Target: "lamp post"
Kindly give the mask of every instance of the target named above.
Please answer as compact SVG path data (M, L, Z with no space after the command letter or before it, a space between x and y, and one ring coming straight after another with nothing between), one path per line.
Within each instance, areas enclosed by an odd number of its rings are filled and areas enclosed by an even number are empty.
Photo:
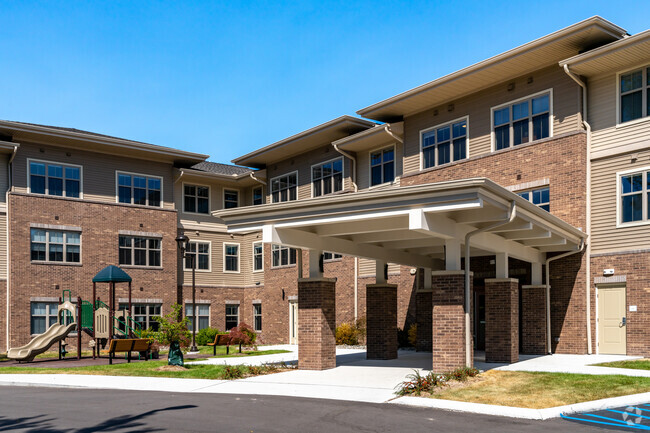
M190 352L197 352L198 350L196 346L195 340L197 321L197 312L195 294L195 255L186 255L187 246L189 245L190 239L184 233L175 238L181 255L181 260L185 260L190 259L192 272L192 310L193 314L192 329L192 344L190 348ZM185 269L183 265L181 269Z

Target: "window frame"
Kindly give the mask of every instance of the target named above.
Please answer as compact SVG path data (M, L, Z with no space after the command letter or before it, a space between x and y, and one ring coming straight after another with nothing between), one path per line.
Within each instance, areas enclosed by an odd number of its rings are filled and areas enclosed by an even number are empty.
M444 166L457 162L465 161L469 159L469 129L470 131L469 115L467 115L427 128L423 129L419 131L419 143L420 171L432 169L439 167ZM436 164L430 167L424 168L424 144L423 135L428 132L448 126L452 129L451 131L450 142L453 146L453 124L457 123L465 121L466 125L465 144L465 158L454 161L453 158L453 147L450 154L451 156L449 163L437 164L438 156L438 143L434 144L435 150L435 158Z
M648 105L648 99L650 99L650 85L647 81L650 75L647 70L650 69L650 63L645 62L632 68L618 72L616 75L616 117L615 128L631 126L640 123L650 121L650 111ZM622 122L621 119L621 84L620 80L621 76L640 70L642 71L642 85L641 89L642 95L642 113L644 113L640 118Z
M155 316L159 314L153 314L149 312L149 306L160 306L160 312L159 316L162 317L163 315L163 302L132 302L132 307L135 311L136 306L140 307L142 306L146 306L146 314L133 314L133 320L140 324L142 323L135 320L135 316L139 316L146 317L146 328L141 329L150 329L151 322L159 323L152 318ZM128 303L124 302L118 302L118 310L122 310L121 306L126 306L126 309L128 309Z
M165 200L164 199L164 178L160 176L141 173L130 172L121 170L115 170L115 199L117 204L124 205L128 205L141 207L158 208L163 208ZM147 179L147 183L146 192L147 190L146 198L147 204L143 205L133 203L134 197L133 191L134 187L132 181L131 188L131 203L123 203L119 201L119 175L121 174L128 175L132 177L135 176L144 177ZM149 196L148 191L149 191L148 180L150 178L154 178L160 181L160 206L153 206L148 204L149 200Z
M264 188L261 186L257 187L252 188L251 195L252 205L256 206L265 204ZM255 203L255 191L256 191L259 190L260 192L261 202L259 203Z
M54 229L39 227L30 227L29 235L29 241L30 263L39 264L62 265L79 266L83 266L82 235L82 230L60 229ZM41 230L45 232L45 242L35 242L39 244L45 244L45 260L32 260L31 256L32 252L32 230ZM62 261L57 261L49 260L50 234L52 232L63 233L63 243L53 243L56 245L62 245L63 247L62 253L63 259ZM79 262L71 261L67 261L67 250L69 246L79 246ZM79 244L72 244L67 242L67 237L69 233L74 233L79 235Z
M368 151L368 188L370 189L379 187L389 185L395 184L398 178L397 171L397 146L394 144L390 144L392 145L385 146ZM382 169L382 183L374 185L372 185L372 153L382 152L382 161L381 165ZM392 148L393 150L393 181L385 181L384 176L384 172L383 167L385 163L383 160L383 151Z
M322 197L332 195L341 192L345 190L345 159L341 156L337 157L311 165L310 170L310 177L311 181L310 183L311 197ZM333 181L334 177L333 175L329 178L332 183L332 192L328 193L327 194L323 193L318 196L314 196L314 180L313 171L314 167L322 166L329 163L332 163L337 160L341 160L341 189L337 191L333 191ZM323 183L323 176L319 180L321 183L321 190Z
M223 187L222 190L222 209L230 209L237 208L241 207L241 193L239 189L237 188ZM236 207L226 208L226 191L235 192L236 192L237 196L237 203Z
M239 326L240 322L240 304L238 303L226 303L225 306L224 323L224 327L226 331L228 331L233 328ZM229 329L227 325L229 315L230 317L234 316L232 314L228 315L228 308L230 307L236 307L237 311L237 321L235 326L230 328Z
M201 184L190 182L183 182L181 186L182 190L182 212L186 214L197 215L210 215L212 209L211 190L210 185ZM208 187L208 213L199 212L195 212L187 211L185 207L185 186L204 187ZM194 195L196 209L198 209L198 195Z
M252 272L255 273L263 272L264 270L264 245L263 241L256 241L252 242ZM255 261L256 257L255 248L256 244L261 244L261 261L262 265L260 269L256 269L255 266Z
M520 146L536 142L540 140L553 138L554 134L553 128L554 120L554 107L553 88L550 88L519 98L494 106L490 108L490 126L491 148L491 152L504 151L516 148ZM495 111L520 103L527 100L531 100L537 97L545 95L545 94L549 94L549 133L548 137L536 140L533 140L531 124L534 116L531 110L528 117L529 121L529 141L518 145L513 145L514 141L513 126L515 122L510 115L509 128L509 146L502 149L496 149L496 139L494 121L494 115Z
M241 247L240 243L232 242L223 242L223 272L226 273L236 274L240 273L241 269ZM230 270L226 270L226 250L227 246L237 246L237 271Z
M26 158L27 174L27 187L28 193L40 196L55 197L80 200L84 199L83 165L67 163L63 163L55 161L32 158ZM50 164L62 166L63 170L63 175L62 179L63 185L63 195L60 196L49 194L49 177L47 173L47 168ZM46 164L45 173L45 193L36 193L32 192L31 183L31 162ZM65 186L65 167L78 168L80 177L79 180L79 197L67 197L67 190Z
M163 241L162 237L138 235L134 235L118 234L118 266L129 268L146 269L163 269ZM133 241L134 238L142 238L147 239L145 251L146 251L147 265L137 265L133 264L135 256L135 245ZM127 237L132 239L131 246L131 264L124 264L120 263L120 259L119 255L120 251L123 247L120 247L119 242L120 237ZM160 241L160 249L158 250L160 253L160 265L157 266L149 265L149 255L150 251L154 251L149 248L149 243L148 241L154 239Z
M271 244L271 269L288 268L297 266L298 261L298 257L297 257L299 253L298 249L278 244ZM287 255L288 261L286 265L281 264L275 265L274 262L274 248L280 251L283 249L287 249ZM295 255L296 259L294 263L291 263L291 249L295 249ZM281 251L279 254L280 258L281 263Z
M254 331L258 332L262 332L263 326L263 315L262 304L260 303L254 303L253 306L253 327ZM257 324L257 320L259 318L260 325L258 328ZM257 309L259 308L259 314L257 310Z
M211 303L201 302L197 302L193 304L192 302L185 302L183 308L184 317L188 317L188 330L192 333L192 326L189 325L193 319L194 308L196 308L196 306L200 306L207 305L208 309L207 317L208 321L207 328L211 328ZM197 312L197 316L198 322L196 330L197 334L201 329L206 329L199 326L201 317L206 317L206 315L202 315ZM192 315L187 315L187 310L188 306L192 308Z
M195 272L202 272L207 273L212 272L212 242L209 240L190 240L188 244L208 244L209 251L208 254L208 269L200 269L196 266ZM187 263L187 259L183 259L183 271L191 272L192 268L186 267ZM194 253L190 252L190 254L197 254L195 259L197 264L198 266L198 250ZM186 252L187 255L187 249Z
M339 253L336 253L328 251L323 251L323 262L326 263L341 261L342 261L343 257L343 255ZM331 255L331 258L326 258L327 254Z
M30 313L30 335L43 335L49 328L52 324L59 323L58 311L58 307L59 303L54 301L30 301L30 307L29 305ZM45 315L38 315L35 317L45 317L45 330L41 333L34 333L34 325L33 321L34 315L32 311L32 304L45 304ZM50 305L54 305L56 308L56 312L54 315L50 314ZM51 320L54 316L55 320L54 323L50 324Z
M298 169L293 171L289 172L276 176L270 179L268 185L268 192L271 199L270 202L273 203L280 203L293 201L297 201L299 198L299 183L298 185L299 177L299 173ZM293 176L291 175L295 175L296 179L296 186L295 184L296 192L296 200L291 200L281 201L283 200L275 201L273 199L273 181L279 178ZM286 189L289 191L289 188ZM277 191L281 192L282 190Z
M650 172L650 166L646 166L622 171L616 173L616 228L623 228L648 225L650 224L650 211L648 207L650 200L647 195L650 193L650 183L647 178ZM623 222L621 213L622 209L622 177L634 174L641 174L642 178L643 186L640 192L642 196L642 219L638 221Z
M523 199L528 201L538 207L550 213L550 206L551 202L550 195L550 185L542 185L532 188L525 189L514 191L513 192ZM548 203L544 203L536 204L533 201L533 192L538 191L544 190L549 189L549 199ZM524 193L529 193L529 197L527 198L520 195ZM544 205L548 205L549 209L547 210L541 207Z

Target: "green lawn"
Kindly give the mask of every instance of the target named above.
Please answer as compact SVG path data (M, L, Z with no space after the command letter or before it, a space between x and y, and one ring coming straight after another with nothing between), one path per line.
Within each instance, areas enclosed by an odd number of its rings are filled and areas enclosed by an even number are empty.
M618 368L623 368L645 370L650 370L650 359L642 359L638 360L618 361L598 364L595 364L595 366L609 367Z

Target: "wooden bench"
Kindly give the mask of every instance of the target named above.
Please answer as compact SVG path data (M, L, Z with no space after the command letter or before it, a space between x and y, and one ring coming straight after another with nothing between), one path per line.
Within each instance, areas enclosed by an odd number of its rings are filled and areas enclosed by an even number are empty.
M111 364L114 356L116 352L127 352L128 354L127 359L130 364L131 358L131 352L135 351L140 352L145 352L149 350L150 343L148 339L112 339L110 343L109 350L109 364ZM145 355L145 360L147 358Z
M226 354L229 354L230 336L230 334L217 334L213 343L207 343L208 346L213 346L213 356L216 356L216 347L219 346L226 346L227 350Z

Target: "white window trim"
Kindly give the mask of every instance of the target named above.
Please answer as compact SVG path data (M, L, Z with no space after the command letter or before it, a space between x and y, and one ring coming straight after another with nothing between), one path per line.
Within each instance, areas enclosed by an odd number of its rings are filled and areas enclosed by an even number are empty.
M222 209L226 209L225 205L226 201L225 196L227 191L237 192L237 207L241 207L241 194L240 189L236 188L224 187L222 189Z
M283 203L282 201L274 202L273 199L273 195L272 184L274 180L283 177L289 176L295 173L296 179L296 200L287 200L287 202L294 201L299 201L299 170L293 170L295 171L288 172L274 177L269 180L268 185L268 194L270 198L270 203Z
M553 87L545 90L516 99L491 107L490 112L490 126L491 148L491 152L496 152L495 147L494 116L495 111L522 101L534 98L549 93L549 137L543 138L546 139L552 138L554 135L553 127L554 123L554 109ZM527 143L523 143L517 146L509 146L506 148L498 150L503 151L515 148L522 145L533 143L540 140L532 140ZM510 126L514 122L510 119ZM529 117L532 118L532 111ZM532 131L530 131L531 137L532 139ZM509 135L512 139L512 134Z
M328 194L322 194L318 197L322 197L327 195L331 195L345 190L345 161L342 155L339 157L334 158L311 165L310 170L310 177L311 181L310 183L311 197L314 198L314 189L313 185L314 181L313 174L313 168L317 166L321 166L330 162L333 162L338 160L342 160L342 188L340 191L332 192Z
M621 122L620 101L621 97L620 80L620 76L634 71L640 69L650 68L650 64L647 61L634 67L617 73L616 76L616 112L615 114L616 118L615 127L617 129L635 125L641 123L650 122L650 113L646 113L646 116L642 116L641 118L625 122ZM650 93L649 89L646 93L644 90L649 87L646 81L643 81L642 90L642 110L647 110L647 93Z
M372 189L382 187L387 185L391 185L396 184L398 179L397 170L397 147L394 143L393 145L378 147L380 148L373 149L368 152L368 189ZM376 185L372 185L372 160L371 155L376 152L383 151L390 148L393 148L394 156L393 162L394 164L394 177L393 181L385 182ZM383 169L382 171L382 179L383 177ZM382 164L383 167L383 161Z
M121 170L115 170L115 203L126 205L128 203L119 203L119 174L124 174L132 176L139 176L147 178L156 178L160 180L160 206L142 205L137 205L133 203L130 203L130 205L134 206L154 208L163 208L164 202L164 180L162 176L153 175L142 173L129 172ZM133 194L131 200L133 201ZM131 187L133 190L133 185ZM148 190L148 184L147 187ZM148 196L147 199L148 202Z
M209 266L208 270L196 268L195 271L197 272L208 273L212 271L212 242L209 240L203 240L198 239L194 240L190 240L189 243L205 243L209 244L209 248L208 261ZM190 268L185 268L185 259L183 259L183 271L187 272L191 272L193 270ZM198 259L198 249L196 254ZM198 265L198 260L197 263Z
M276 244L271 244L271 268L273 269L277 269L288 268L297 266L299 261L298 259L298 255L300 252L297 248L296 251L296 263L289 263L286 265L281 265L283 264L277 265L278 266L273 265L273 246L276 245L281 249L282 248L287 248L289 256L288 255L289 262L290 260L290 251L292 247L284 246L286 245Z
M534 187L519 189L511 191L513 192L531 203L532 204L541 208L539 203L537 204L533 203L533 192L536 191L545 189L549 189L549 200L548 204L549 208L551 203L550 198L550 186L548 183L543 185ZM525 198L520 196L519 194L523 193L527 193L525 192L530 193L528 199Z
M60 162L56 161L36 159L32 158L26 158L27 170L27 189L30 194L34 194L40 196L55 197L73 199L79 200L84 198L83 167L82 165L67 163ZM46 187L46 194L31 193L31 176L30 163L35 162L40 163L57 165L79 168L80 172L80 192L79 197L68 197L65 195L61 196L51 195L47 192L50 189ZM63 187L64 192L68 193L65 188L65 181ZM47 180L48 175L46 171L45 176Z
M163 258L163 241L162 237L154 236L140 236L134 235L118 234L118 241L117 245L118 249L118 266L123 268L144 269L152 269L159 270L163 269L164 265ZM156 239L160 240L160 265L156 266L127 264L119 264L119 252L120 248L119 243L119 238L121 236L133 238L136 237L140 237L148 239ZM134 261L134 257L135 247L132 242L131 251L132 251L131 258L131 263L135 262ZM147 249L146 247L147 254L150 250L147 242ZM149 260L148 253L147 255L147 261Z
M29 251L30 255L30 263L60 265L79 266L83 266L83 234L81 230L71 229L53 229L38 227L30 227L29 233L30 239L29 245L30 247ZM46 248L45 252L46 256L46 260L31 260L31 247L32 243L31 238L31 229L42 230L46 231L46 240L45 244ZM52 231L64 233L63 254L64 261L49 261L49 247L50 243L49 238L49 232L54 232ZM65 234L70 232L79 233L79 262L70 262L66 260L67 249L67 245L76 245L74 244L69 244L64 241L68 239Z
M193 312L197 305L208 305L208 328L212 327L212 320L211 322L212 313L211 309L212 305L211 303L201 302L197 300L194 304L190 301L191 302L185 302L184 305L184 309L183 313L187 313L186 312L185 308L190 304L193 308ZM197 319L201 316L197 314ZM197 334L198 332L198 325L197 323ZM191 328L190 331L191 333Z
M623 228L639 226L650 225L650 215L647 215L647 219L645 220L629 222L621 222L621 211L622 185L621 180L623 176L638 173L643 173L650 170L650 165L638 168L621 171L616 173L616 228ZM642 205L643 213L647 213L647 192L650 192L650 185L648 185L645 192L642 192ZM642 176L645 184L647 181L646 176Z
M464 120L466 123L466 158L457 161L453 161L453 153L450 162L440 165L437 164L426 169L432 169L438 167L443 167L456 162L464 161L469 159L469 132L470 128L469 119L469 114L455 119L451 120L419 131L419 153L420 163L419 167L420 171L424 170L423 145L423 141L422 137L424 133L446 126L451 126L455 123L460 122ZM453 146L453 128L450 140ZM436 147L436 156L437 154L437 142L434 146Z
M182 212L186 214L195 215L207 215L209 216L212 209L211 204L212 206L211 193L211 188L209 185L201 184L190 182L182 182L181 188L182 188L181 194L182 206ZM187 211L185 208L185 185L192 186L208 187L208 213L194 212ZM162 201L162 189L161 191L161 203ZM198 210L198 205L197 208Z
M255 191L259 189L261 191L262 203L258 204L257 203L258 206L261 205L265 204L265 200L264 189L262 185L252 188L251 193L251 205L256 205L255 203L254 202L255 195Z
M263 241L256 241L252 242L252 272L255 273L259 273L264 271L264 245ZM262 268L256 270L255 267L255 245L257 244L261 244L262 246Z
M223 272L225 273L236 274L240 273L241 267L241 248L240 243L230 242L224 242L223 245ZM226 270L226 246L229 246L227 245L233 246L237 246L237 269L236 271L232 271Z
M132 306L135 306L135 304L143 305L147 305L147 312L146 317L152 320L147 320L147 326L153 321L154 316L149 314L148 309L149 305L160 305L160 317L163 317L164 313L164 305L162 300L153 302L148 300L144 300L147 302L139 302L132 299ZM120 304L128 304L128 298L125 300L118 300L117 304L119 309ZM133 316L137 316L134 313ZM139 314L138 316L144 316Z

